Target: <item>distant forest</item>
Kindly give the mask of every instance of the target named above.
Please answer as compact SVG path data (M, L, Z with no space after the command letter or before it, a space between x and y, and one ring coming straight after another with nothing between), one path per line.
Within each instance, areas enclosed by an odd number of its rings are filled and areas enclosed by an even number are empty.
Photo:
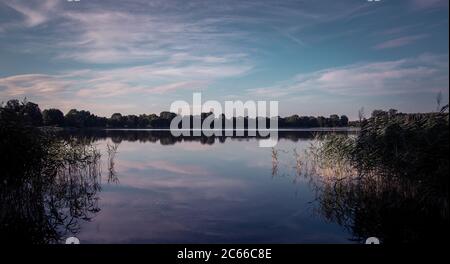
M58 109L51 108L42 111L36 103L14 99L0 105L1 110L6 116L8 111L18 113L22 113L27 122L33 126L39 127L44 126L82 128L169 128L172 120L177 114L165 111L160 113L159 116L155 114L127 115L123 115L119 113L114 113L110 118L96 116L88 111L73 109L69 111L65 114ZM294 115L278 119L279 128L305 128L328 127L339 127L358 126L360 121L350 121L346 115L341 115L333 114L328 117L318 116L319 117ZM387 112L380 110L374 110L373 115L387 114L398 111L392 109ZM238 117L233 120L236 125L236 119L244 118L245 126L247 126L249 119L246 117ZM213 113L202 113L201 118L203 120ZM360 112L360 119L362 118Z

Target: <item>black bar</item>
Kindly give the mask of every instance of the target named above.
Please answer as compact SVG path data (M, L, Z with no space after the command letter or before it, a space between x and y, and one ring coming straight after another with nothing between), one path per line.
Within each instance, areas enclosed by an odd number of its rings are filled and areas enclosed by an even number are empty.
M180 244L128 245L81 245L42 245L22 247L18 245L14 247L10 245L1 247L2 255L7 255L16 259L25 259L47 263L86 263L111 261L125 263L244 263L266 264L275 263L319 263L325 261L332 263L383 263L387 261L401 261L401 262L422 260L430 264L434 260L442 259L447 251L447 245L439 244L385 246L387 245L346 245L272 244L190 244L186 245ZM186 251L212 251L208 261L203 258L190 259L178 258L179 254ZM251 249L269 250L269 257L253 258L248 255L244 257L244 249L249 253ZM233 250L234 258L223 258L224 253ZM236 252L240 248L241 258L236 258Z

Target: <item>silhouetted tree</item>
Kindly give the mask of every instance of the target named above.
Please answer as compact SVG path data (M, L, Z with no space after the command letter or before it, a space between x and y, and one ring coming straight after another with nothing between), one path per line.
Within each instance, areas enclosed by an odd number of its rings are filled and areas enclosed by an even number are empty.
M126 128L137 128L139 123L138 118L138 116L134 115L129 115L124 117L124 124Z
M157 123L159 127L163 127L166 128L170 127L170 122L171 124L172 119L176 117L176 114L170 112L164 111L160 113L159 119Z
M329 118L330 122L329 124L333 127L339 126L340 120L339 116L335 114L332 115L331 114Z
M122 127L123 127L124 123L124 121L123 116L119 113L114 113L109 120L108 125L115 128Z
M64 126L65 121L64 116L64 115L60 110L51 108L53 109L48 109L44 110L42 114L43 116L43 124L47 126Z
M30 120L33 126L42 126L43 122L43 119L41 111L38 105L34 103L30 102L26 102L26 103L24 106L24 113Z
M342 115L340 118L340 125L344 127L347 126L348 126L349 120L347 116L346 115Z
M67 126L80 128L91 127L105 127L107 122L106 118L104 118L98 117L92 114L88 111L83 110L79 111L75 109L72 109L66 114L65 119Z
M16 99L12 99L14 100L9 100L3 108L9 111L18 114L23 121L33 126L41 126L43 123L42 114L40 109L38 105L34 103L30 102L27 102L26 99L22 102Z
M20 100L14 99L10 100L6 103L6 104L4 108L10 110L11 110L15 112L19 112L20 111L22 107L19 101Z

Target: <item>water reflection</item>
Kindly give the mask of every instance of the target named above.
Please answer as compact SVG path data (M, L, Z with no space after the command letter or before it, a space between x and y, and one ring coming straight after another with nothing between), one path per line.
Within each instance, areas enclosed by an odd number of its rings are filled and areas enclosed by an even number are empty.
M108 147L110 141L120 143L114 162L114 170L120 179L120 183L103 185L100 204L102 211L92 223L86 223L78 237L86 243L253 243L270 242L278 243L297 242L347 242L346 231L332 223L326 223L318 217L312 215L312 207L310 203L314 198L312 191L300 181L294 187L289 181L271 174L270 148L259 148L255 138L174 138L169 132L157 131L103 131L99 133L85 134L79 136L105 150L105 171L109 172ZM280 139L280 146L296 145L302 149L309 140L313 139L314 132L288 133Z
M273 150L272 174L275 169L276 174L291 178L294 184L299 180L305 180L315 193L316 212L328 221L338 224L346 229L351 235L348 240L363 244L367 238L374 236L386 244L415 243L445 243L449 229L448 224L448 195L445 188L435 186L427 181L417 181L412 178L404 178L394 177L399 174L394 170L374 173L357 170L342 159L319 160L314 152L314 141L312 147L307 149L304 155L300 155L295 148L293 151ZM280 157L279 153L286 153L284 157ZM427 176L433 179L433 174ZM280 167L284 167L279 173Z
M0 160L0 165L2 169L0 188L0 243L39 244L60 243L70 234L76 234L80 232L80 221L90 221L94 215L100 211L98 204L98 193L100 189L100 168L99 163L100 157L98 153L91 145L71 140L49 143L45 148L45 153L33 150L42 147L37 145L28 146L29 152L24 151L18 156ZM3 149L6 155L9 149Z
M264 138L259 136L251 137L247 136L247 131L244 136L187 136L189 137L183 136L175 137L167 130L104 130L88 129L86 130L61 131L60 134L67 137L75 136L79 138L93 142L101 140L110 139L114 143L120 143L123 141L133 142L152 143L158 142L162 145L173 145L177 143L188 142L198 142L202 144L211 145L215 143L224 143L228 140L249 141L256 139L260 139ZM312 139L316 138L319 135L325 134L330 132L325 130L319 131L279 131L279 139L284 140L289 140L293 142L298 142L299 140ZM347 131L343 130L337 130L335 131L331 129L332 133L347 134L354 134L357 132L352 130Z
M335 243L362 242L369 236L379 237L386 243L438 240L442 230L447 230L437 200L423 200L424 190L416 184L389 181L379 178L357 178L357 171L347 168L338 162L327 164L333 166L316 166L313 154L306 151L317 138L314 132L281 132L278 146L272 149L257 147L257 138L234 137L228 138L200 137L176 138L166 131L87 131L78 134L63 132L61 145L52 150L52 159L40 161L40 157L28 156L24 164L2 161L3 172L0 193L0 238L2 242L39 243L58 243L68 236L76 235L84 243L300 243Z
M352 240L363 243L367 237L376 236L384 243L388 244L411 243L443 243L447 241L448 227L448 217L442 210L442 204L438 201L438 197L432 200L424 198L423 186L412 185L411 183L396 181L379 177L374 178L346 179L339 181L330 181L320 187L317 197L320 204L319 208L321 213L327 219L345 227L353 235Z

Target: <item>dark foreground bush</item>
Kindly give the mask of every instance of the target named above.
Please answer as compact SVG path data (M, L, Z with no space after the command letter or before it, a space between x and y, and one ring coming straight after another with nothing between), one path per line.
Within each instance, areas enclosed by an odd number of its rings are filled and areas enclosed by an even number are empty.
M99 154L92 146L71 140L62 141L50 134L35 128L24 113L16 110L22 107L13 108L0 108L0 243L17 243L24 244L57 243L69 235L76 234L79 229L78 219L89 220L92 214L98 212L96 193L100 187L99 183L100 169L98 164Z
M360 133L351 152L352 163L362 172L375 172L386 177L395 177L407 179L425 181L435 187L448 188L449 152L449 117L448 113L432 113L428 114L411 114L407 115L399 114L392 116L386 115L375 117L363 122Z
M338 175L323 177L317 187L317 199L320 205L320 210L327 220L336 222L350 230L355 241L362 242L369 236L376 236L386 243L417 243L430 242L438 243L444 241L449 230L448 225L449 216L448 195L449 117L447 113L433 113L409 115L400 114L390 115L379 115L363 122L360 133L354 137L334 135L325 137L312 152L321 165L335 167L339 166L350 167L350 169L340 171L355 172L346 176Z

